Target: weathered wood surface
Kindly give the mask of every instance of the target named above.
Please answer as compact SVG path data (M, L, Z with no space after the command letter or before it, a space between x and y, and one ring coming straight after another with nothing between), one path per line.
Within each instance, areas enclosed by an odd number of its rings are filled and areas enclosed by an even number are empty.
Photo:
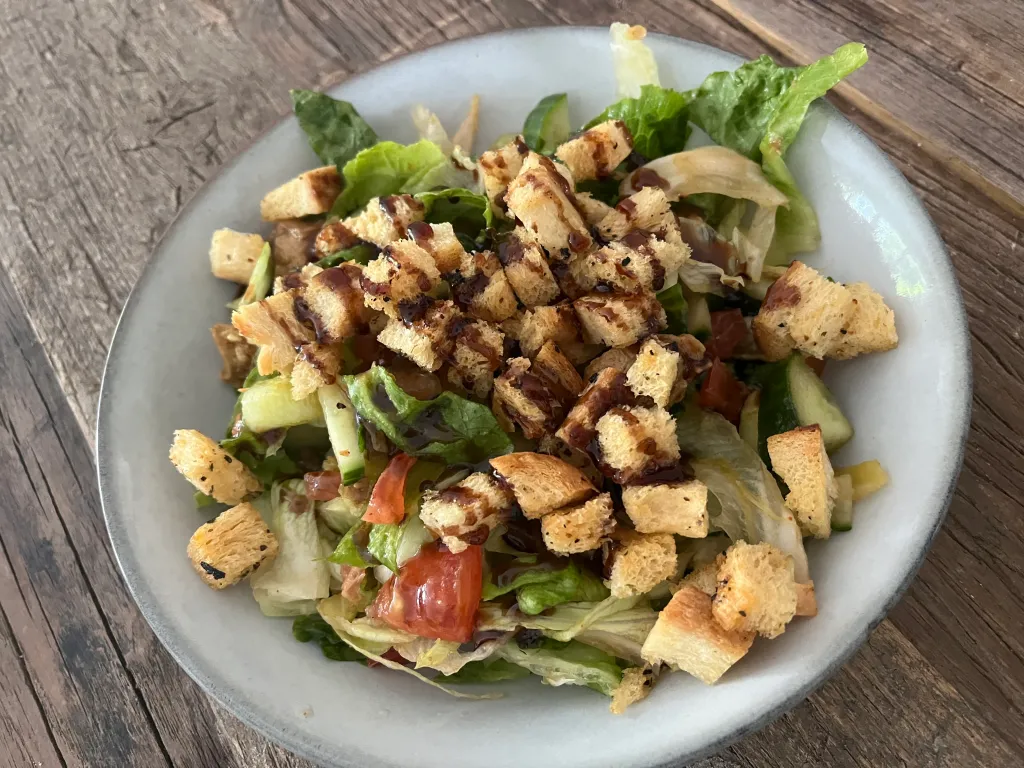
M1020 125L1024 124L1024 10L1011 0L854 2L724 0L613 2L609 0L399 3L395 2L168 0L163 3L41 0L33 4L0 0L0 401L0 703L0 766L298 766L307 764L263 740L207 699L163 651L128 597L110 552L98 505L90 447L102 363L118 312L161 232L205 179L288 109L286 89L330 84L390 57L450 39L506 27L552 24L604 24L620 18L752 56L767 52L789 62L805 62L851 38L868 43L873 61L832 99L893 157L926 203L949 246L964 292L974 340L975 392L973 430L950 518L913 587L856 658L809 700L760 733L708 760L702 766L1024 765L1024 517L1019 500L1024 492L1024 347L1024 288L1016 262L1024 211Z

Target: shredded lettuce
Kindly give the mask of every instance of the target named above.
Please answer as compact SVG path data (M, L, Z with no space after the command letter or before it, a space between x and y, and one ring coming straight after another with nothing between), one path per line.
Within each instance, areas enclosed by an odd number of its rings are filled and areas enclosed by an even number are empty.
M336 661L350 661L365 662L366 657L352 648L341 639L333 628L319 614L315 613L309 615L297 616L293 621L292 629L293 637L301 643L314 642L319 645L324 656L329 659Z
M437 145L445 155L450 156L454 148L454 144L449 138L446 130L436 114L423 105L417 104L412 107L411 112L412 121L416 127L420 137Z
M425 205L425 220L429 223L450 222L456 235L464 236L472 240L493 223L493 215L486 197L464 188L451 188L443 190L419 193L415 197Z
M610 28L612 59L620 97L635 98L639 96L643 85L660 85L657 65L652 52L644 41L646 30L641 26L632 26L618 22L612 24Z
M544 564L524 568L509 583L499 586L490 581L485 583L481 599L487 601L514 590L519 608L524 614L534 615L560 604L570 602L598 602L608 597L609 591L597 577L579 567L575 562L570 561L562 568L555 570Z
M652 159L683 150L691 131L688 116L690 94L648 84L642 86L637 98L625 98L611 105L584 127L589 128L608 120L622 120L629 129L633 137L635 151L645 158Z
M524 678L530 676L530 670L493 655L484 660L471 662L462 667L458 672L440 678L444 683L455 684L490 683Z
M294 112L302 129L307 135L311 148L325 165L336 165L340 169L359 152L378 143L377 135L350 103L332 98L322 93L306 90L291 90Z
M483 641L476 648L466 651L461 650L461 643L418 637L409 643L394 646L396 650L404 658L415 663L416 669L432 669L444 675L454 675L468 664L489 658L508 638L497 638Z
M344 188L333 206L331 214L335 216L345 216L366 204L371 198L400 193L415 193L429 190L437 186L456 186L442 182L448 178L447 169L452 168L450 160L438 145L428 140L422 139L414 144L404 145L388 141L382 142L361 151L343 166Z
M546 639L536 648L521 648L514 642L507 643L496 651L497 656L525 668L542 678L544 683L554 686L565 685L583 685L610 696L621 681L623 670L615 658L603 651L576 641L565 643Z

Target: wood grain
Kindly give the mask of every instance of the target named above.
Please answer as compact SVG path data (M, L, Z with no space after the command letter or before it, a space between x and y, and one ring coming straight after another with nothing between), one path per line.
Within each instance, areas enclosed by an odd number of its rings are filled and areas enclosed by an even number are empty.
M0 0L0 317L0 476L7 486L0 508L0 765L305 766L210 703L163 651L126 594L107 544L96 493L89 445L102 364L118 311L162 231L186 201L224 162L287 111L287 88L325 86L403 52L491 29L558 23L605 24L621 18L752 56L767 52L790 63L804 63L851 38L868 43L873 59L833 100L892 156L922 197L949 246L963 289L973 334L976 387L971 441L949 520L911 591L850 664L794 712L700 766L1011 765L1024 762L1024 568L1024 516L1024 436L1018 404L1024 400L1024 286L1015 265L1024 214L1019 130L1024 102L1024 11L1007 0L962 5L946 0L820 2L729 0L611 2L607 0L477 2L441 0L419 3L306 0L167 0L163 3L43 0L30 6Z

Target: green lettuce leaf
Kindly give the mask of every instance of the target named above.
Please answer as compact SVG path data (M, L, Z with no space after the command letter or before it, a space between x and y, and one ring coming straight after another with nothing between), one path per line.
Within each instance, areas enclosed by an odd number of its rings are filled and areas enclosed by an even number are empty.
M418 193L415 197L425 205L425 222L430 223L451 223L456 235L463 235L471 239L477 238L481 232L493 224L493 216L487 198L463 188L451 188L442 190Z
M584 127L589 128L602 122L613 119L622 120L630 130L634 140L634 149L647 160L682 151L690 134L688 110L691 94L677 91L655 85L643 85L638 98L625 98L611 105Z
M311 148L325 165L336 165L339 169L361 151L378 143L377 135L350 103L334 99L320 92L305 90L291 90L294 112L302 129L307 135Z
M615 658L605 652L577 641L564 643L546 639L536 648L521 648L513 641L499 648L495 655L500 658L523 667L543 678L544 682L553 685L569 684L586 686L610 696L621 681L623 670Z
M523 138L528 147L536 152L551 155L559 145L569 138L570 130L567 95L563 93L549 95L544 98L531 110L524 123Z
M330 562L340 565L347 565L362 569L368 568L371 564L362 557L360 547L366 548L368 542L372 524L362 522L352 527L348 531L341 539L333 552L328 558Z
M498 586L491 582L485 583L481 599L487 601L514 590L520 611L528 615L536 615L553 606L569 602L597 602L609 597L609 591L597 577L579 567L575 562L569 561L565 567L555 570L543 564L522 570L509 583Z
M336 631L318 614L295 617L292 627L293 638L302 643L314 642L319 645L324 656L330 660L339 661L350 661L365 662L366 657L355 650L342 640Z
M365 266L371 260L379 253L379 249L370 244L359 244L347 249L336 252L317 261L316 265L325 269L337 266L344 262L351 261Z
M437 458L449 464L473 463L510 452L513 446L510 438L499 426L490 408L447 391L432 400L419 400L404 392L385 368L375 365L365 373L342 377L358 415L378 428L401 450L413 456Z
M458 671L450 675L441 676L439 680L444 683L455 684L490 683L527 677L531 674L529 670L504 659L493 656L485 660L469 662Z
M342 172L345 181L344 188L333 206L331 214L335 216L345 216L366 204L371 198L400 193L415 193L429 190L446 176L446 169L451 163L438 146L427 140L421 140L413 144L404 145L388 141L382 142L361 151L344 165Z

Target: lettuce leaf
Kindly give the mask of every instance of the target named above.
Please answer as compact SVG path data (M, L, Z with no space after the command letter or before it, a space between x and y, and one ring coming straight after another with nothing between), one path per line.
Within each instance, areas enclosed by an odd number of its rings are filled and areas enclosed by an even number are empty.
M597 577L579 567L575 562L569 561L564 568L553 570L544 564L524 569L508 583L498 586L490 581L485 583L481 599L488 601L514 590L520 611L528 615L534 615L559 604L570 602L595 602L603 600L609 596L609 591Z
M489 683L523 678L531 675L530 670L493 655L486 660L469 662L454 674L442 676L440 680L447 684L458 684Z
M347 261L351 261L365 266L371 260L378 255L379 250L375 245L362 243L346 249L341 250L324 257L316 262L316 265L324 269L336 266Z
M413 193L425 191L437 186L453 186L449 184L438 184L447 176L445 168L451 165L448 158L437 144L423 139L413 144L404 145L388 141L382 142L361 151L343 166L344 188L333 206L331 214L335 216L345 216L366 204L371 198L400 193Z
M425 205L425 221L429 223L451 223L456 235L463 235L471 239L477 238L483 230L492 225L493 215L486 197L463 188L451 188L443 190L419 193L415 197Z
M623 99L610 106L584 127L589 128L608 120L618 119L625 123L633 136L635 150L646 159L652 159L683 150L691 132L688 113L690 93L684 93L655 85L642 85L639 97Z
M617 21L610 26L611 50L614 69L620 97L637 97L643 85L660 85L657 65L651 50L643 41L647 31L641 26L631 26Z
M293 621L292 630L293 637L299 642L305 643L314 642L319 645L324 656L330 660L339 661L349 661L366 662L366 657L352 648L342 640L334 629L318 614L314 614L296 617Z
M330 562L340 565L347 565L358 568L365 569L371 565L362 555L361 550L367 547L372 524L361 522L351 528L341 539L333 552L328 558Z
M556 686L568 684L586 686L610 696L621 681L623 670L615 658L605 652L577 641L563 643L546 639L536 648L521 648L513 641L499 648L494 655L523 667L542 678L546 684Z
M325 165L336 165L339 169L359 152L378 143L377 135L350 103L332 98L320 92L305 90L291 90L294 112L302 129L307 135L311 148Z

